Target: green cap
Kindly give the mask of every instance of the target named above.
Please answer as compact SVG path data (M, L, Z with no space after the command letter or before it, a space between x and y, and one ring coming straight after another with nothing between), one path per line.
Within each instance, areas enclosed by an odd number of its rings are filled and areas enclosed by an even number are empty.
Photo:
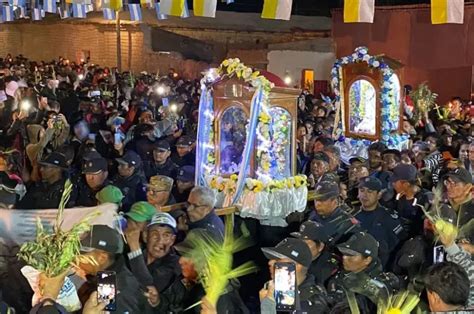
M111 203L120 204L124 197L124 196L121 191L118 187L112 185L108 185L101 190L96 194L96 199L102 204L107 203Z
M150 221L154 215L158 212L157 211L155 207L149 203L144 201L140 201L133 204L130 210L126 215L132 219L137 222L143 222Z

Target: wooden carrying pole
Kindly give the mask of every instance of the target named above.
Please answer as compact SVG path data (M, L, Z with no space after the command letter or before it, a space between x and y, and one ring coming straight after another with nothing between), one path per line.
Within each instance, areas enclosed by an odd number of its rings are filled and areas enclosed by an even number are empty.
M230 207L219 208L215 209L216 214L220 216L223 216L236 213L240 210L238 206L228 206ZM173 210L179 209L183 209L187 207L187 203L183 202L184 203L179 203L171 205L161 207L160 210L163 212L169 212ZM308 201L313 201L315 197L315 195L314 191L309 191L307 197Z

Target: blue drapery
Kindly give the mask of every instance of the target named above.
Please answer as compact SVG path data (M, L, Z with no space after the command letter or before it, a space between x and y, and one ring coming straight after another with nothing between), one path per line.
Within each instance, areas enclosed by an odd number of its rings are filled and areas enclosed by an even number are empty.
M250 158L252 153L252 149L255 143L256 132L259 120L259 116L261 107L261 103L263 96L262 88L259 88L256 93L253 97L251 103L251 107L249 123L248 127L247 138L244 150L238 178L236 185L236 191L232 200L232 205L234 205L240 197L243 191L244 186L246 177L248 172L248 168L250 164Z
M198 186L208 186L208 184L205 177L204 166L208 166L207 163L207 158L210 147L209 146L209 140L211 129L213 126L211 115L215 114L214 113L213 106L213 99L209 90L204 86L203 86L201 90L201 95L199 107L198 129L197 136L198 142L196 154L195 185Z

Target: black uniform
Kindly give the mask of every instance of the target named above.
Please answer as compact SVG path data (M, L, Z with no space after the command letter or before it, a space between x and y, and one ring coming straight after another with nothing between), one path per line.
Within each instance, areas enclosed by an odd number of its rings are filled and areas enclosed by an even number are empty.
M383 273L381 265L379 260L375 259L365 270L359 273L348 272L344 270L337 274L328 284L328 293L330 302L334 305L347 300L346 291L355 294L361 313L376 313L377 301L381 298L387 299L389 295L392 295L400 289L400 281L393 273Z
M146 183L144 178L136 173L129 177L125 178L119 175L115 176L113 180L112 179L112 184L117 187L123 192L124 198L122 201L122 209L126 212L128 212L130 208L135 202L140 201L146 201L146 194L144 199L144 196L142 192Z
M312 262L308 270L308 273L313 275L315 279L315 282L317 285L326 286L330 278L336 274L339 270L340 262L337 256L329 251L328 249L324 249L321 253L317 258L317 259Z
M77 197L75 201L76 206L80 206L89 207L95 206L99 203L98 202L96 198L96 193L98 193L101 189L109 184L108 180L105 180L101 187L95 191L90 188L84 178L81 176L76 186L77 186Z
M62 179L52 184L49 184L45 182L41 182L35 183L28 187L27 192L22 200L18 203L17 208L26 209L54 209L58 208L64 190L64 186L66 179ZM76 189L72 189L70 200L66 206L67 207L71 207L75 205L74 204Z
M360 222L361 226L379 242L380 246L379 251L379 255L381 258L384 265L386 265L391 251L397 247L400 241L399 236L403 236L403 228L397 214L396 213L392 213L386 208L379 204L375 210L371 211L364 211L361 209L355 214L355 218Z
M329 236L333 239L332 244L336 244L341 243L347 240L353 233L361 231L361 227L358 221L351 215L345 211L342 207L337 207L334 211L330 216L326 217L321 217L315 210L311 213L309 218L310 220L318 222L324 226L327 231L328 229L331 233Z
M174 179L175 181L178 172L178 168L180 168L170 159L172 158L168 158L165 163L161 165L157 164L153 161L151 161L144 163L144 169L146 178L148 179L153 176L157 175L161 175L166 176Z
M186 166L187 165L191 166L195 166L195 161L196 157L194 153L191 152L181 157L176 153L172 154L171 158L174 163L180 167Z

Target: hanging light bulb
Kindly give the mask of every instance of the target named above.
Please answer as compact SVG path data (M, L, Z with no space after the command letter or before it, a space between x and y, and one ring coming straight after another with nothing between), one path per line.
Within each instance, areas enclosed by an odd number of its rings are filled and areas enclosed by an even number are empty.
M287 85L290 85L292 83L292 79L291 76L290 76L288 71L286 71L284 79L284 83Z

